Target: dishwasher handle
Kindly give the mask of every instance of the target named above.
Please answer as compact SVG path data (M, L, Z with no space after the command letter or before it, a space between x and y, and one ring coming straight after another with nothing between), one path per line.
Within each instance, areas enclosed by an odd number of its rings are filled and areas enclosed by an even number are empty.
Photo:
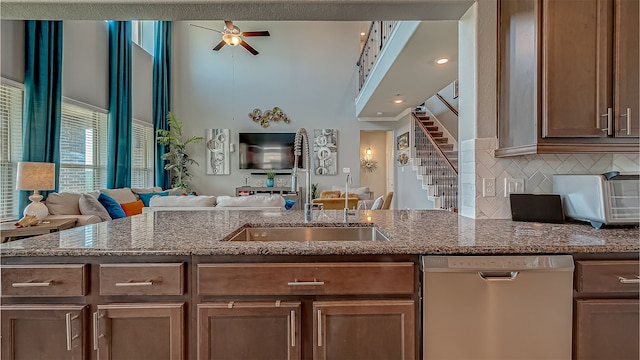
M518 274L518 271L498 272L493 271L487 272L479 271L478 274L480 278L486 281L514 281Z

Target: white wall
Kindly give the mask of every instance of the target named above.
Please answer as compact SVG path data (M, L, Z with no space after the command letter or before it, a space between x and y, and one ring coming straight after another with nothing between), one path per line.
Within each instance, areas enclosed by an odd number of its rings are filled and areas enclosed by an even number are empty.
M65 97L106 110L109 108L108 97L108 86L109 82L108 75L109 54L108 43L108 23L104 21L63 21L63 70L62 90Z
M395 125L384 123L359 123L355 117L354 100L357 94L357 61L359 54L359 27L357 22L256 22L233 22L244 31L268 30L272 36L247 38L247 42L261 53L255 57L241 47L224 46L219 52L210 50L220 41L220 35L214 32L191 26L186 22L173 22L173 67L172 110L184 123L184 134L204 136L207 128L229 128L232 142L237 144L239 132L294 132L302 126L308 130L326 128L338 128L338 176L312 176L312 182L319 183L319 190L329 189L333 185L344 185L346 175L341 171L345 167L350 167L354 186L360 185L359 167L360 129L389 130ZM192 156L201 166L192 168L193 177L192 188L200 194L233 194L236 186L241 186L243 177L252 171L238 169L238 153L232 153L230 163L231 174L226 176L206 175L205 146L204 141L190 149ZM290 124L277 123L264 130L247 116L255 107L264 110L279 106L291 120ZM219 30L224 26L221 20L195 24ZM251 185L265 177L252 176Z
M1 20L0 23L0 73L1 76L20 83L24 83L24 21Z
M135 44L132 47L132 114L133 118L139 120L150 123L153 123L152 112L152 99L153 93L152 89L153 83L153 56Z

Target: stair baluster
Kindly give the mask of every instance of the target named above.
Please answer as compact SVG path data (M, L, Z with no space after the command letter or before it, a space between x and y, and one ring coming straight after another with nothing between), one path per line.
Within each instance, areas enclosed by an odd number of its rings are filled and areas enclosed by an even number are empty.
M425 113L414 112L413 117L416 124L414 128L414 143L417 161L412 164L418 172L418 178L422 180L423 188L427 188L429 196L433 198L435 203L435 208L447 210L457 211L458 187L457 151L453 151L453 145L448 143L448 139L442 137L442 133L434 123Z

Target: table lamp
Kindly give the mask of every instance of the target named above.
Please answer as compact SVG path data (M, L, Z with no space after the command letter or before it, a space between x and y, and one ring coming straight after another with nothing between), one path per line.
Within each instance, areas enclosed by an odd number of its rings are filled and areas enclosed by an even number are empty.
M51 163L35 162L18 162L16 188L18 190L34 190L33 195L29 196L30 204L25 207L23 215L35 215L38 220L43 220L49 214L48 209L45 204L40 202L44 196L39 194L39 190L51 190L55 189L55 164Z

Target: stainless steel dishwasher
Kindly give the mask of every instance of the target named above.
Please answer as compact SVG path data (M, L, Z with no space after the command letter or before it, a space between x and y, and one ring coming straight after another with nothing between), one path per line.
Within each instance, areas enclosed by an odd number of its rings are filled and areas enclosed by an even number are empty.
M423 359L428 360L469 360L473 359L508 360L522 359L531 360L571 360L572 334L573 258L569 255L539 256L423 256L422 265L424 273L423 284Z

